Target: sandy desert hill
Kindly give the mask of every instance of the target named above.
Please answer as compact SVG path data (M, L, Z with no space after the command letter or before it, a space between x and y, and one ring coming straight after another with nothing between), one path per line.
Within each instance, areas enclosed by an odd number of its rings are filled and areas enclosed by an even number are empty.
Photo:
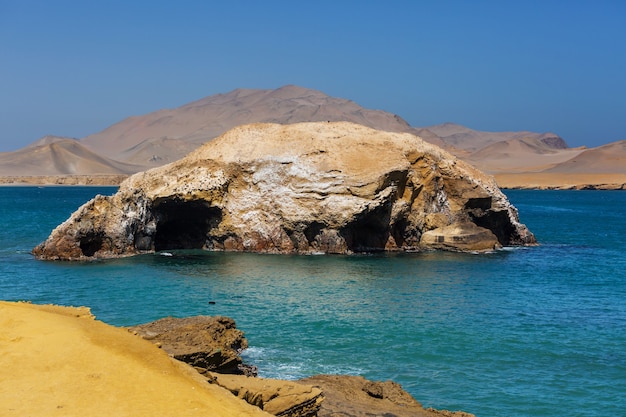
M453 123L445 123L425 128L436 134L451 147L451 151L457 156L471 163L480 169L495 176L499 185L504 188L590 189L626 189L626 141L620 141L590 149L585 147L569 148L564 139L553 133L513 132L485 132L473 130Z
M525 131L513 132L487 132L474 130L464 126L453 123L445 123L427 127L425 128L429 130L440 137L446 143L455 148L466 150L470 152L475 152L490 145L503 141L530 140L551 149L566 149L568 146L564 139L553 133L537 133Z
M349 121L382 130L397 132L418 132L399 116L384 111L366 109L349 100L331 97L319 91L289 85L273 90L238 89L226 94L217 94L173 109L161 110L141 116L130 117L98 133L81 139L81 143L98 153L128 163L150 166L155 166L178 159L204 143L237 126L254 122L268 122L286 124L308 121ZM440 146L445 144L434 135L430 135L430 139Z
M582 172L595 173L626 173L626 140L622 140L614 142L595 148L583 150L573 157L551 168L545 170L545 172L556 173L578 173Z
M76 138L61 136L49 135L47 135L34 142L27 146L27 148L33 148L44 145L49 145L54 143L68 140L72 140L76 141L77 139Z
M141 167L116 161L99 155L85 147L78 140L47 136L36 142L18 151L7 153L0 153L0 176L26 176L39 175L43 176L58 175L82 175L105 174L129 174L139 171Z
M586 174L609 173L626 177L626 148L621 141L593 149L569 148L564 140L554 133L512 132L486 132L451 123L419 128L411 126L399 116L385 111L366 109L350 100L328 96L320 91L289 85L273 90L237 89L228 93L209 96L173 109L163 109L143 115L129 117L101 131L78 140L55 136L47 136L18 151L0 154L0 176L125 175L165 164L176 160L235 126L255 122L271 122L285 124L308 121L349 121L381 130L413 133L434 144L445 148L456 156L501 179L515 175L515 184L525 184L524 176L541 174L545 184L558 186L560 175L575 174L584 179ZM619 187L620 178L613 180L613 188Z
M484 147L465 155L464 159L486 172L493 174L503 172L536 172L545 170L573 158L582 152L584 148L557 148L545 143L540 137L532 137L515 138L492 142Z

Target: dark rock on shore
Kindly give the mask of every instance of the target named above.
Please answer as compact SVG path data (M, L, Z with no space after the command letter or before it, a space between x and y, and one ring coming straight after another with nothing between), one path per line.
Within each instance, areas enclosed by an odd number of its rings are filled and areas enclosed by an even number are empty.
M382 382L370 381L358 376L319 375L296 381L256 378L256 367L242 364L239 354L249 345L242 331L237 329L234 320L226 317L195 316L186 318L167 318L128 328L133 332L144 338L153 342L173 357L192 366L211 383L221 386L239 398L273 415L284 417L370 417L374 416L389 417L475 417L469 413L426 409L398 384L391 381Z
M388 417L474 417L474 415L460 411L435 410L431 408L426 409L397 383L390 381L383 382L371 381L359 376L335 375L317 375L312 377L303 379L299 382L319 388L323 392L324 400L318 413L317 417L371 417L375 416Z
M309 384L305 384L294 381L290 381L252 377L237 375L226 375L210 373L209 382L219 385L250 404L254 405L271 414L283 417L316 417L324 400L324 397L321 390Z
M191 365L202 374L212 371L227 374L233 374L256 375L256 367L244 365L239 354L249 346L242 331L236 328L234 319L223 317L196 316L186 318L165 318L149 323L128 328L145 339L152 341L176 359Z

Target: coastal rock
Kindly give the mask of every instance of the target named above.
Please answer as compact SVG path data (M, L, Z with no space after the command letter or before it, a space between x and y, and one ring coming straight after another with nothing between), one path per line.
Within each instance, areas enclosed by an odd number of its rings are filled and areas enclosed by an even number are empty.
M72 260L126 256L146 252L191 249L285 253L349 253L369 251L419 250L443 247L421 237L425 232L447 226L472 223L496 236L497 244L489 234L488 241L462 239L457 246L454 238L446 240L445 250L486 250L498 246L534 244L535 236L519 221L517 211L500 191L493 179L441 149L411 134L385 132L346 122L287 124L252 124L235 128L176 162L134 175L122 183L117 193L111 197L98 196L78 209L69 219L54 230L48 239L32 251L38 258Z
M231 318L219 316L214 317L204 316L195 316L186 318L175 318L169 317L145 324L128 328L144 338L153 342L173 357L192 366L199 372L205 375L210 371L231 374L237 374L256 375L256 368L244 365L239 355L249 345L242 331L236 328L235 321Z
M436 410L432 408L426 409L397 383L390 381L381 382L377 381L370 381L360 376L334 375L318 375L298 381L304 384L311 385L320 389L324 396L324 400L317 415L319 417L333 417L337 416L350 417L391 416L398 417L473 417L475 415L459 411Z
M476 226L474 223L466 222L446 226L427 231L423 233L420 241L422 245L444 250L448 249L455 250L473 250L477 251L486 250L491 250L499 246L498 239L490 230Z
M250 404L254 405L267 412L276 416L293 417L316 417L324 398L320 389L309 385L292 381L249 377L240 375L226 375L211 373L209 382L219 385Z

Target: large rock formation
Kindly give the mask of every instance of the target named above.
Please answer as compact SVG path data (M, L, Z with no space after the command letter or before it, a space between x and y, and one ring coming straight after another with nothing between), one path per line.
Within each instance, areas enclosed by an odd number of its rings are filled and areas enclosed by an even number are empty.
M346 122L318 122L289 125L256 124L237 127L176 162L134 175L121 184L119 191L111 197L98 196L83 206L53 231L49 238L32 251L38 258L71 260L125 256L154 251L201 248L209 250L252 251L283 253L348 253L364 251L418 250L432 248L460 250L486 250L502 245L523 245L535 243L534 235L518 220L517 211L500 191L492 179L443 150L411 134L385 132Z

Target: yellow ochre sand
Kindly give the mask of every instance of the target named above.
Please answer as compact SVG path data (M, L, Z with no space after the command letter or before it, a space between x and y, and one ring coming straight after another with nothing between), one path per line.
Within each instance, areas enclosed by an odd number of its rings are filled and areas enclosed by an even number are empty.
M609 190L622 190L626 189L626 174L614 173L616 174L590 173L547 173L540 172L536 173L500 173L494 174L497 183L500 188L546 189L585 189L590 188Z
M190 367L175 360L151 343L123 329L113 327L94 319L88 308L46 306L0 301L0 416L134 416L269 416L264 412L240 400L222 388L209 384Z

